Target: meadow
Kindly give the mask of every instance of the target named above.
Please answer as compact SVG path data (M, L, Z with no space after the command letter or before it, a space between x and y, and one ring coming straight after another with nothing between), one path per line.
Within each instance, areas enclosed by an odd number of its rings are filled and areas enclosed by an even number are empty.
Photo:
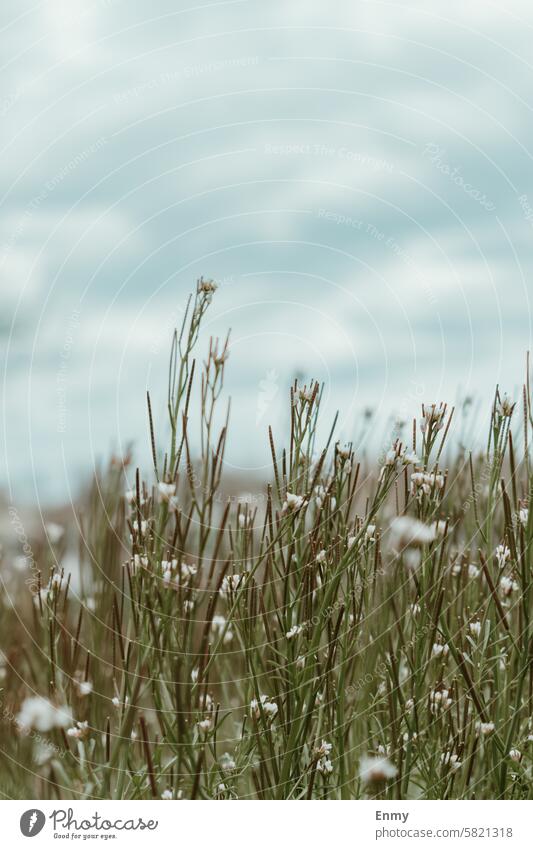
M30 538L14 510L9 518L23 546L24 567L13 580L4 554L0 627L0 790L5 798L87 799L531 799L533 756L532 582L531 451L532 416L528 363L523 395L515 402L495 389L485 448L465 444L460 425L462 413L431 398L400 427L373 462L336 438L335 421L323 446L317 436L322 387L316 382L288 387L289 433L264 433L271 446L272 476L255 500L230 497L225 486L224 455L230 419L223 378L231 363L229 339L211 341L208 351L197 351L200 326L217 288L212 281L201 279L170 345L167 410L155 410L146 398L154 468L138 470L130 457L114 460L96 478L75 520L81 585L76 591L64 567L66 536L63 528L48 524L40 537ZM199 427L200 451L191 450L192 410Z

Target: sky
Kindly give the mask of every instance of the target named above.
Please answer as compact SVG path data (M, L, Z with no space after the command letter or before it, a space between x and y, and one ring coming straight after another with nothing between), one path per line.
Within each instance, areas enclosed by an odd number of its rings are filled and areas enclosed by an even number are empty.
M281 443L288 416L288 387L295 376L324 382L324 428L339 409L339 437L348 440L358 432L365 408L375 409L376 433L395 417L415 416L422 402L455 401L471 394L488 405L496 383L516 397L531 343L530 307L533 223L533 70L531 55L533 12L528 2L341 2L232 0L212 3L154 0L149 4L112 0L3 0L0 12L1 65L0 342L3 399L0 438L0 486L12 503L58 504L75 497L96 464L134 444L136 459L149 465L145 393L150 388L157 425L163 436L167 365L171 333L200 274L220 282L199 345L204 352L210 335L232 334L226 389L232 400L228 468L238 474L267 475L267 425L271 422Z

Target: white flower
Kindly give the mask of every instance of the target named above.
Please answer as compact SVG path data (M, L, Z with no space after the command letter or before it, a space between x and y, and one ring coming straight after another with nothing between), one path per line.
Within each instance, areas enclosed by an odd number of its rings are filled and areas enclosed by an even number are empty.
M226 752L221 755L220 760L220 764L221 768L224 772L228 772L232 771L236 769L236 763L233 757L227 752Z
M297 388L294 397L294 405L299 401L303 404L311 402L313 398L314 392L314 386L312 383L308 390L306 385L304 388L299 387Z
M320 758L327 757L331 752L333 748L333 744L329 743L328 741L322 740L320 746L315 749L315 755Z
M34 729L43 732L47 732L56 727L65 728L73 721L69 710L66 706L56 707L48 700L40 696L34 696L26 699L23 703L20 711L17 717L17 724L24 730Z
M419 499L424 495L431 495L432 492L443 489L445 482L444 476L440 473L435 472L431 473L420 471L411 474L411 491L413 495L418 495Z
M147 568L149 564L148 557L142 555L135 554L133 559L134 563L135 570L142 568L140 567Z
M302 507L304 503L304 499L302 496L287 492L286 499L283 506L283 511L286 512L289 510L294 512L298 511Z
M176 489L176 484L162 481L158 483L158 488L160 496L163 501L167 501L175 495Z
M447 526L447 522L443 520L438 520L431 526L434 530L435 536L442 536L445 534Z
M141 520L140 525L137 519L133 523L133 528L136 534L146 535L145 534L148 527L148 522L145 520Z
M495 406L495 411L498 416L504 418L510 418L513 412L515 405L508 397L507 395L504 395L503 398L499 398L499 396Z
M476 579L480 574L480 569L474 564L469 564L468 569L468 577L471 579Z
M330 759L326 757L320 759L317 763L317 771L325 775L330 775L333 771L333 767L332 763Z
M406 731L403 735L403 740L406 744L410 741L414 742L418 739L418 735L415 731L411 735L407 732Z
M421 610L420 604L416 603L410 604L410 608L412 616L416 617L420 614Z
M507 597L514 591L517 591L519 587L516 581L506 576L502 576L499 583L500 589L503 595Z
M391 527L391 531L394 545L398 548L402 548L409 545L423 545L434 541L436 534L436 529L434 525L430 527L417 519L407 516L400 516L394 520Z
M92 682L88 681L82 681L77 683L76 688L77 686L78 696L83 697L87 696L93 691L93 686Z
M171 790L170 789L166 789L161 795L161 799L166 800L172 800L173 798L173 794Z
M402 455L402 461L406 464L410 464L417 465L420 461L416 453L414 451L406 452Z
M268 719L273 719L278 712L278 707L276 703L271 701L269 696L261 694L259 702L255 697L250 704L250 713L252 717L257 720L261 718L261 709Z
M367 528L365 534L366 539L370 541L374 541L374 537L376 529L376 525L371 524L367 526Z
M494 732L495 728L495 725L493 721L485 722L478 721L476 724L476 729L478 733L484 736L487 736Z
M237 575L233 575L225 576L222 582L220 590L221 595L224 597L236 592L244 581L246 577L246 574Z
M201 730L207 732L211 730L212 726L212 721L211 717L206 717L206 718L198 722L197 724L200 729Z
M481 622L477 621L476 621L469 623L469 629L472 635L476 637L480 637L482 627Z
M441 762L444 766L448 766L455 770L459 769L461 767L461 763L459 760L458 755L450 752L444 752L441 756Z
M301 655L299 655L296 660L295 664L297 668L301 670L305 667L305 656Z
M70 737L77 739L81 739L87 735L89 732L88 720L83 722L76 722L75 725L67 729L66 734Z
M45 529L49 540L52 544L56 544L61 540L64 535L64 528L60 525L52 522L45 524Z
M353 546L355 544L356 540L357 539L355 535L349 535L347 539L347 547L349 551Z
M119 708L121 703L120 702L119 698L115 696L115 697L112 698L112 703L115 708Z
M303 626L299 625L293 625L290 629L286 634L286 638L289 640L293 639L296 636L300 634L303 629Z
M520 751L516 749L513 749L509 751L509 758L515 762L520 762L522 757L522 755Z
M449 692L446 688L441 690L433 690L430 694L430 710L435 714L442 710L445 710L451 707L452 703L452 698L449 696Z
M495 550L495 555L498 561L499 566L501 569L510 558L511 554L510 549L506 546L500 543Z
M211 296L217 289L219 285L210 279L205 280L201 278L198 284L198 292Z
M390 448L387 452L385 456L385 461L384 461L386 466L390 466L394 465L398 456L395 448Z
M435 643L432 648L432 655L435 657L446 657L449 652L449 648L447 644L443 644Z
M406 701L405 706L406 711L410 711L414 707L415 701L414 703L414 699L411 698Z
M444 423L444 417L447 409L441 404L438 409L435 404L427 406L423 406L423 418L420 423L421 433L425 433L429 426L432 426L433 430L437 431L441 429Z
M351 455L351 447L349 444L345 444L342 448L340 444L341 443L337 443L337 452L338 456L344 460L348 459Z
M365 784L377 783L390 780L396 777L398 770L386 757L363 756L360 761L359 776Z
M212 620L211 625L213 631L219 636L223 633L226 626L227 621L225 617L221 615L215 615ZM225 632L223 642L227 644L233 640L233 633L229 627Z
M198 668L194 668L191 672L191 682L196 683L198 679L199 675L199 670Z
M416 571L419 567L422 559L422 555L419 549L415 548L407 548L403 553L403 560L404 564L408 570L412 571Z
M519 509L518 519L519 517L519 522L524 526L527 524L528 520L529 513L528 508L524 507L523 507Z
M181 568L181 576L185 581L197 574L197 566L193 564L182 563Z
M319 563L323 563L326 558L326 550L322 549L317 555L315 560Z

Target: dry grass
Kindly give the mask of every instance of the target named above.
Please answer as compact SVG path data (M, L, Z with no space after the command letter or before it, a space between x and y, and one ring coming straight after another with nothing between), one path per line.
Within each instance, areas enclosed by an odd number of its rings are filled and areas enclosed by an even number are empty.
M460 446L443 448L453 437L453 412L444 406L426 406L404 445L397 439L372 471L360 466L351 446L336 445L334 429L326 446L315 445L321 394L318 384L290 389L291 431L282 450L271 437L273 478L256 505L225 498L223 476L227 424L223 394L228 345L212 342L203 366L192 358L199 328L216 287L201 279L183 325L172 343L168 390L169 446L161 448L148 398L154 467L149 480L115 462L95 482L78 527L82 590L74 592L61 566L66 547L56 528L47 541L27 540L14 510L10 519L26 549L28 579L15 592L4 580L0 631L4 660L1 702L2 793L17 798L364 798L531 798L533 694L531 608L531 478L528 437L533 426L527 378L521 415L496 392L486 452L471 455ZM190 409L199 402L201 410L201 456L192 458L188 435Z

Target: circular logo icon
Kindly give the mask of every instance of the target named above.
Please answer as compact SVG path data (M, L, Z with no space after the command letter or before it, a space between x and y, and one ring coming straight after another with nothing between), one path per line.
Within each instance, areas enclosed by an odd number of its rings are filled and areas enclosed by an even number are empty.
M29 809L23 813L20 819L20 829L23 835L27 837L33 837L40 833L45 824L46 818L44 813L38 809Z

